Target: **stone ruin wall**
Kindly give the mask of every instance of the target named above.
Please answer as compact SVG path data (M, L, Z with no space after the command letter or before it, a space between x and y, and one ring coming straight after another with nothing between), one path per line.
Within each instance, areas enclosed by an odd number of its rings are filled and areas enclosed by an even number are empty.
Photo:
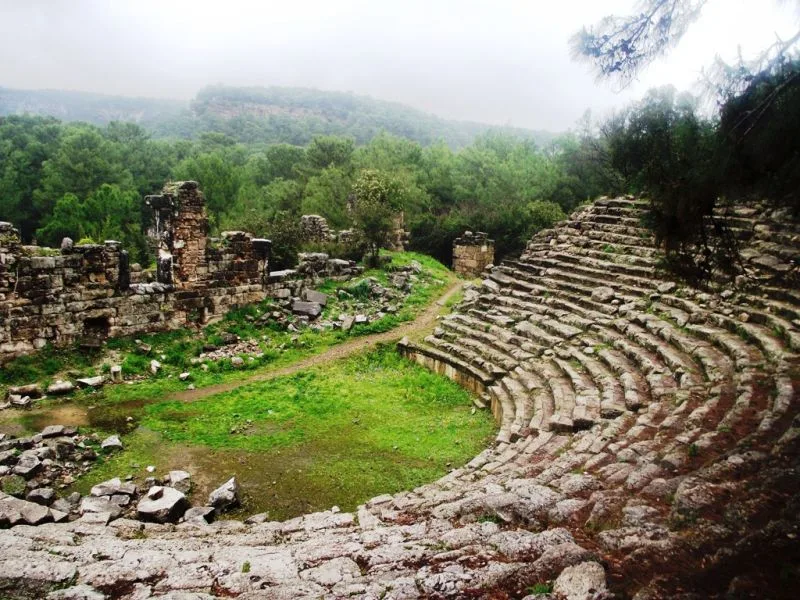
M453 245L453 258L452 267L455 272L463 276L478 276L490 265L494 264L494 240L489 239L486 233L466 231L463 236L454 240Z
M318 215L302 215L300 222L300 236L303 242L338 242L347 244L356 239L356 233L351 229L336 231L331 229L325 217ZM392 228L384 247L391 251L406 251L410 234L405 230L404 219L404 214L402 211L392 216Z
M267 278L270 243L243 232L226 232L220 241L209 240L204 198L195 181L167 184L162 195L147 198L155 213L158 252L156 281L132 283L128 253L115 240L96 245L64 244L61 250L22 245L17 230L9 223L0 223L0 362L37 350L48 344L62 346L76 342L95 345L107 337L130 335L181 328L191 324L201 324L224 314L233 307L262 301L268 293ZM133 281L143 281L142 273L135 270Z

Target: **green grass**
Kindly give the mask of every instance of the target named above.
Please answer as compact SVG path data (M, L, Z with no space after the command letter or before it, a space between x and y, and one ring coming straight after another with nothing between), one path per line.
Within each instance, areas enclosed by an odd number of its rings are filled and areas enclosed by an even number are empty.
M94 483L115 476L145 477L148 463L157 466L157 475L176 467L203 473L208 485L198 484L198 498L235 473L242 483L245 496L243 514L268 510L273 518L284 518L337 504L347 511L374 495L412 488L443 475L448 468L460 466L486 446L495 427L489 412L472 413L469 394L455 383L400 357L392 347L384 346L376 350L290 376L253 384L193 402L160 401L125 408L134 415L140 427L124 438L125 452L105 458L76 486L79 491L88 490Z

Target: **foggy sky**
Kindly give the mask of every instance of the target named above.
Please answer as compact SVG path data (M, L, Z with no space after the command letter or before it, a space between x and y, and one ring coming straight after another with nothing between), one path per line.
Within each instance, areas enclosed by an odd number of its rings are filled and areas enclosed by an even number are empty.
M798 26L797 4L759 0L710 0L699 20L669 57L652 65L636 83L619 94L596 81L588 66L571 60L567 41L574 32L610 13L629 13L632 0L394 0L260 0L0 0L0 86L31 89L45 88L89 91L111 94L189 99L206 84L298 86L352 92L403 103L444 117L559 131L573 126L588 107L598 116L641 96L650 87L671 83L680 89L690 89L703 66L711 63L715 54L732 59L739 43L745 56L768 45L777 33L787 38Z

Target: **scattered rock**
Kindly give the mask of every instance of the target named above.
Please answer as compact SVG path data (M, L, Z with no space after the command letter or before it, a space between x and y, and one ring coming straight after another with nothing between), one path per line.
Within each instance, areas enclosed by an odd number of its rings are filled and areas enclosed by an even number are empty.
M157 360L153 359L150 363L150 370L152 374L156 375L160 371L162 367L161 363Z
M323 307L327 305L327 295L323 293L310 289L306 289L303 293L303 299L310 303L314 303L318 304Z
M102 375L98 375L98 376L86 378L80 378L76 380L79 386L83 388L97 388L102 386L105 382L105 377Z
M233 356L231 359L231 365L238 368L238 367L242 367L244 365L244 361L242 357L237 356Z
M119 383L123 382L123 375L121 366L115 365L110 367L110 375L112 383Z
M124 483L118 477L99 483L92 487L90 492L91 496L99 497L104 496L110 496L122 494L129 496L136 494L136 487L134 484L127 482Z
M232 508L238 506L240 502L239 493L239 485L234 476L220 487L210 493L208 500L208 505L213 506L218 514Z
M42 396L42 392L41 387L37 384L28 384L21 386L13 386L8 389L8 395L28 396L32 398L39 398Z
M26 479L32 478L42 467L42 463L37 456L26 452L26 453L21 454L17 463L13 468L13 473L21 476Z
M180 470L174 470L169 472L168 479L170 487L171 487L185 494L189 492L191 488L191 476L188 472Z
M213 506L203 506L201 507L191 507L183 514L183 520L190 522L200 522L209 523L213 522L216 512Z
M153 486L137 505L137 515L142 520L160 523L177 522L189 508L189 504L184 494L171 487Z
M41 438L46 438L59 437L65 435L65 427L62 425L52 425L45 427L40 433Z
M38 488L29 492L26 497L26 500L45 506L49 506L55 498L55 491L51 488Z
M124 447L118 435L113 435L108 437L101 442L101 449L107 451L122 450Z
M47 387L47 393L51 395L61 395L70 393L75 390L75 385L69 381L57 380Z
M297 300L295 300L292 305L292 313L299 315L303 315L313 319L319 316L322 311L322 305L316 302L312 302Z

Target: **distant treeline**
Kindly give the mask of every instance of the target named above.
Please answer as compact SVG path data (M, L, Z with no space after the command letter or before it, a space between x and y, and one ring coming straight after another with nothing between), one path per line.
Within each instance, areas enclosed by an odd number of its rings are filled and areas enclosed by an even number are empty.
M449 261L451 241L466 229L487 231L497 239L499 255L520 250L532 232L557 220L578 203L596 193L565 162L578 142L570 136L542 151L532 141L499 134L487 134L457 152L443 143L423 147L417 142L384 133L361 146L344 136L315 136L308 145L241 143L223 133L202 133L197 140L157 140L138 124L113 122L103 127L82 123L64 123L48 117L0 116L0 219L15 222L26 241L57 246L63 237L122 240L134 253L135 260L148 261L145 233L151 219L142 197L159 190L166 180L197 179L204 190L214 230L243 229L274 238L282 245L297 244L291 226L301 214L311 213L324 215L334 228L349 228L353 223L348 202L358 178L365 172L374 172L392 193L392 205L404 211L414 248Z

